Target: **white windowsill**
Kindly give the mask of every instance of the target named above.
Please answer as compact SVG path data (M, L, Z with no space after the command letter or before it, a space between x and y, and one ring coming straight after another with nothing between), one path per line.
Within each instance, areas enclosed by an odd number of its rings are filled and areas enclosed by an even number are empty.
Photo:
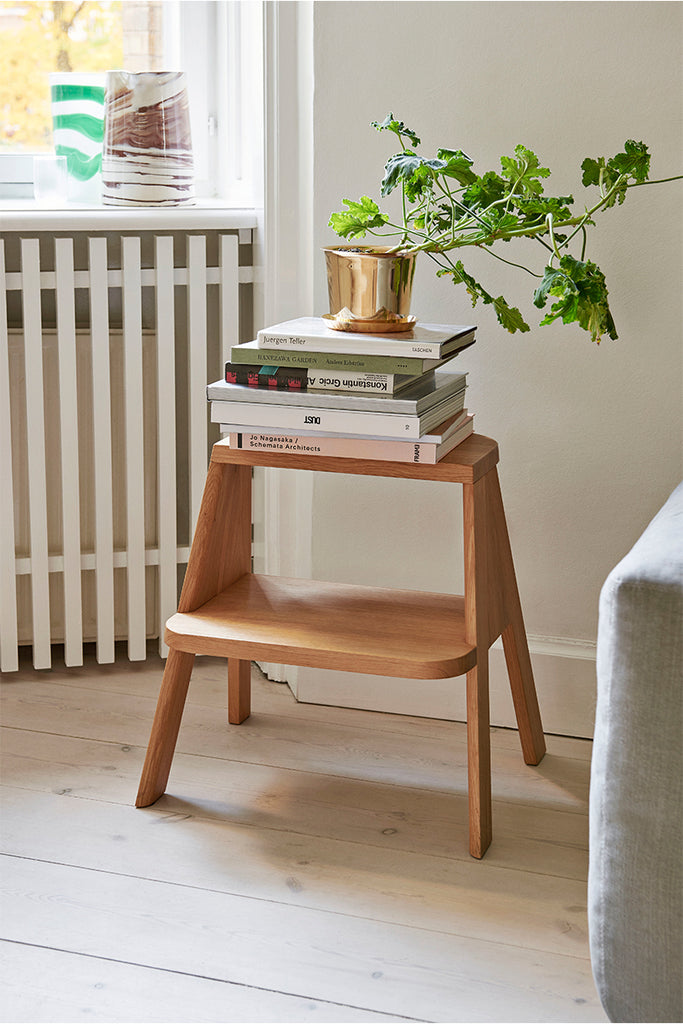
M251 208L236 208L219 199L199 199L194 206L145 208L129 207L112 207L71 203L53 207L25 199L0 200L0 231L60 231L191 230L252 228L257 226L257 212Z

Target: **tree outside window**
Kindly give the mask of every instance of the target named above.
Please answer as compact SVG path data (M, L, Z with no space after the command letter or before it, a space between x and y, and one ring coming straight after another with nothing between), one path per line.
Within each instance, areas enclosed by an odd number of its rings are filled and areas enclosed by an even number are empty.
M135 0L33 0L27 3L16 0L0 0L0 153L33 152L52 149L52 125L50 104L49 73L57 71L101 72L124 67L129 71L158 70L162 64L162 0L142 2Z

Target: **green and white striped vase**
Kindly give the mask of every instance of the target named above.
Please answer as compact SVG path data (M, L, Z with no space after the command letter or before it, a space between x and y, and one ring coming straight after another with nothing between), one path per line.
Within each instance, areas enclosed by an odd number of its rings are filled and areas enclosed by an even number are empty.
M104 128L105 73L50 73L51 100L55 154L67 156L68 197L71 201L86 203L100 203L102 190L102 152Z

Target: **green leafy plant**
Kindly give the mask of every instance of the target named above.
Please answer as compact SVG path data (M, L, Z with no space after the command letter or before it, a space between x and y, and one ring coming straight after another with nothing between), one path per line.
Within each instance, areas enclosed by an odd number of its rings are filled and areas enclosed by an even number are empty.
M540 309L553 300L540 324L548 324L559 319L565 324L577 322L597 343L605 334L615 340L618 334L608 305L608 292L603 271L586 256L588 230L595 226L595 215L623 203L630 188L661 183L648 180L650 157L645 143L627 140L623 151L610 158L586 158L582 164L582 185L595 191L580 213L573 212L574 197L545 195L543 182L551 173L531 150L518 144L513 156L502 156L500 173L488 171L478 176L469 157L460 150L438 149L435 157L425 158L416 153L421 143L416 133L389 114L384 121L371 123L378 131L396 134L402 149L387 161L381 186L382 198L400 188L402 207L401 223L394 223L369 196L343 202L347 209L332 214L328 225L345 239L361 239L369 235L384 239L398 236L395 251L425 252L438 265L437 274L465 286L474 307L479 300L493 305L498 321L511 332L531 330L517 307L511 306L502 295L494 298L466 269L456 250L472 245L538 279L533 302ZM532 239L544 252L544 269L506 259L493 248L520 238Z

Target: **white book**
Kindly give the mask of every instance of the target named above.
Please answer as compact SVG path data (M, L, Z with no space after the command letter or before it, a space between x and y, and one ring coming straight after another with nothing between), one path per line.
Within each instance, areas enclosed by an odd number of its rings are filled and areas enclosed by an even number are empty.
M254 433L273 428L285 428L288 432L298 434L307 430L363 436L373 436L415 439L464 407L465 388L423 413L415 415L363 411L333 408L315 408L290 404L284 405L227 401L211 401L211 421L220 424L224 423L237 424L234 428L238 431L249 425Z
M466 416L457 429L441 442L409 441L402 439L375 439L359 437L308 435L267 434L248 432L229 432L230 447L247 451L260 451L376 460L434 464L460 444L473 433L473 416Z
M410 332L374 334L340 331L330 328L322 317L303 317L260 330L257 334L257 347L261 349L305 350L310 349L316 352L353 353L368 355L402 356L440 359L471 343L477 327L470 325L417 324Z
M464 408L443 422L430 429L430 432L423 434L417 439L419 443L440 445L458 431L465 421L474 417L468 417L468 410ZM226 422L219 425L220 432L225 435L236 433L248 433L252 435L283 436L293 436L293 432L283 427L264 427L230 423ZM309 429L297 431L296 436L304 437L343 438L358 440L359 436L366 440L383 441L387 440L386 436L378 435L360 435L348 433L322 431L313 427ZM401 443L409 443L416 439L400 438Z
M465 388L467 374L441 371L424 375L397 394L386 392L357 393L344 390L327 392L270 388L254 388L244 384L235 384L220 380L207 385L207 400L212 401L306 407L314 411L336 409L342 409L395 414L420 415Z

